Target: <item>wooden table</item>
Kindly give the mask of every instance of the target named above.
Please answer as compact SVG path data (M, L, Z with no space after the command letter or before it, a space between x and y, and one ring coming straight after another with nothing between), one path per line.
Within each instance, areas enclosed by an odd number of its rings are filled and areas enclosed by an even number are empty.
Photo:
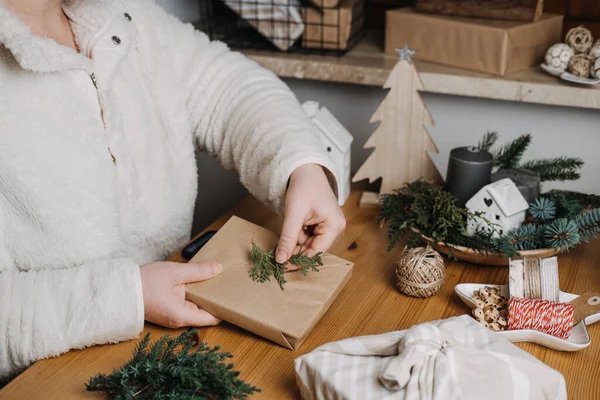
M235 355L234 362L244 380L263 389L255 398L268 399L299 398L294 376L293 359L325 343L353 336L375 334L408 328L415 324L470 312L453 293L454 285L460 282L474 282L500 284L507 282L507 268L476 266L459 262L447 262L446 278L442 291L430 299L418 299L402 296L394 286L394 263L402 249L401 245L392 252L386 252L386 230L379 228L376 222L377 210L358 209L357 205L360 193L354 192L343 209L348 222L346 231L336 242L330 252L356 263L353 275L349 283L297 352L292 352L227 323L201 330L201 339L212 345L219 345ZM98 346L79 351L72 351L57 358L37 362L0 392L0 399L58 400L77 399L98 399L99 395L86 392L84 383L92 376L99 372L109 373L127 361L133 350L136 340L114 345ZM600 395L600 323L588 328L593 339L589 348L573 353L562 353L532 344L518 345L565 375L569 397L575 399L597 399ZM569 292L580 293L600 290L600 268L595 264L600 257L600 247L597 243L581 246L575 251L560 257L561 288ZM273 230L279 230L282 221L253 198L247 197L208 228L217 229L233 214ZM146 329L153 332L154 338L166 333L174 334L178 332L147 324ZM175 255L172 259L182 261L181 256Z

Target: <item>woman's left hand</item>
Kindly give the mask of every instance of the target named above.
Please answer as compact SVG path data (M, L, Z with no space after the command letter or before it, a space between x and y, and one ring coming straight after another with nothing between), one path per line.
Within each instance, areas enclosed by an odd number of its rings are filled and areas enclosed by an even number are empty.
M335 195L321 166L316 164L306 164L295 169L291 176L285 202L283 228L277 248L276 261L280 263L287 261L293 253L298 251L298 245L302 246L303 253L312 256L317 253L327 251L339 234L344 231L346 224L345 218L339 206ZM315 229L309 234L306 229L310 227Z

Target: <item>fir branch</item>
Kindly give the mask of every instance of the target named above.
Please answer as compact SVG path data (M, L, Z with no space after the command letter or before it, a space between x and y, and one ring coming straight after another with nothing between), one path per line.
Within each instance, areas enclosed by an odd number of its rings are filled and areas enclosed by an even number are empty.
M539 223L546 222L552 220L556 217L556 208L555 204L551 199L544 197L540 197L533 202L530 206L529 211L530 215Z
M575 157L557 157L552 158L533 160L524 163L519 167L533 171L539 174L542 182L547 181L569 181L579 179L581 175L579 171L584 163L582 159Z
M532 138L531 134L524 134L504 146L493 154L494 161L494 166L501 168L517 168L524 153L531 142Z
M544 244L544 227L533 224L526 224L514 229L507 233L506 237L507 243L516 250L521 251L532 250L541 248Z
M254 243L252 243L251 257L252 267L249 271L250 277L255 281L262 283L269 280L271 276L274 276L282 290L285 288L283 286L286 282L284 273L286 269L285 265L276 261L275 257L276 247L268 252L264 251ZM288 262L296 266L300 267L300 271L302 275L306 276L309 271L319 272L318 267L323 265L321 252L311 257L303 254L301 247L299 252L291 256Z
M544 197L555 200L559 198L579 203L583 208L600 208L600 195L581 193L581 192L562 190L554 189L544 194Z
M477 147L482 150L490 151L490 149L494 146L497 141L499 136L498 132L494 131L489 131L484 134L484 135L478 142L478 143Z
M586 242L597 238L598 234L600 234L600 209L597 208L584 212L576 218L576 222L578 226L579 230L580 240Z
M544 237L546 245L556 250L563 252L574 246L580 242L579 229L578 225L572 220L562 218L555 220L551 223L545 226L544 231Z
M99 374L89 380L86 386L88 391L104 393L108 398L121 399L158 400L181 399L197 400L214 399L244 399L261 390L238 379L239 373L233 369L234 365L225 361L233 356L226 352L221 352L219 347L212 348L203 343L196 345L198 341L197 329L187 331L176 337L163 336L149 348L150 332L137 345L132 359L121 368L109 375Z

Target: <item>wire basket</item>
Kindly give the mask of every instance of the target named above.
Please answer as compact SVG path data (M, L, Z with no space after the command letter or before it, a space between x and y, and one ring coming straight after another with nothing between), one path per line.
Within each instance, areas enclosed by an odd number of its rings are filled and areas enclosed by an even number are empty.
M201 19L195 24L196 28L204 32L213 40L223 41L233 48L292 52L321 53L343 55L355 45L364 36L365 8L365 0L312 0L312 4L305 0L199 0ZM334 7L326 7L333 3Z

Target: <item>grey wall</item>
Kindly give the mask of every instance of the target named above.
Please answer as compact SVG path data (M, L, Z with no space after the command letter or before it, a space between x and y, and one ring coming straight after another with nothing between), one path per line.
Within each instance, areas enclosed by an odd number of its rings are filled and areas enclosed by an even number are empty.
M445 175L448 153L453 147L474 144L486 130L497 130L501 136L501 143L527 132L533 134L534 141L525 158L532 158L565 155L579 156L586 161L581 181L557 185L547 185L544 190L555 186L600 194L600 158L597 153L600 148L600 111L535 105L430 94L423 94L423 98L431 113L436 124L430 131L441 153L432 157L441 172ZM355 137L352 150L352 167L354 171L360 166L370 151L361 148L376 126L369 123L372 114L385 95L386 91L380 88L289 79L285 80L301 101L315 100L330 109ZM228 209L246 194L234 173L224 171L214 159L202 153L198 158L200 187L196 211L195 231L206 225ZM158 0L166 9L185 21L191 21L199 19L197 0Z
M597 153L600 148L600 111L480 99L424 93L422 96L436 124L429 130L439 149L439 154L432 156L441 173L445 176L449 151L454 147L474 144L488 129L500 132L500 143L506 142L523 133L532 133L533 141L523 160L564 155L581 157L585 162L582 179L575 182L545 185L544 190L554 187L600 193L600 158ZM330 109L355 137L352 150L352 168L357 170L371 150L361 148L377 125L368 123L372 114L387 92L382 88L288 79L286 81L301 101L315 100Z

